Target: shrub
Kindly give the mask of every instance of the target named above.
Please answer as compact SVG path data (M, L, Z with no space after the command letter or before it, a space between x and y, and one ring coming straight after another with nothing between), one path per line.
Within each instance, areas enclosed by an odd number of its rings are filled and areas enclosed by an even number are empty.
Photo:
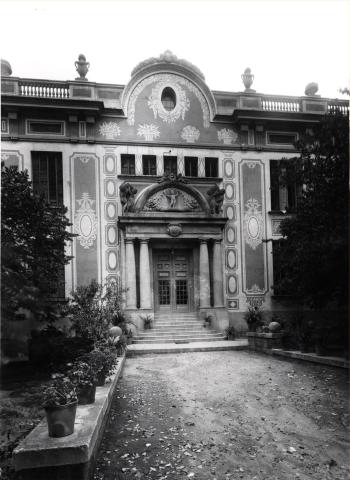
M69 378L73 384L80 388L83 387L92 386L96 384L97 380L97 372L95 372L93 367L87 363L82 361L78 361L74 362L71 369L68 373Z
M89 364L96 374L97 375L101 375L105 377L111 375L117 362L116 358L117 352L109 348L106 348L102 350L96 349L86 354L81 356L78 360Z
M236 338L236 331L234 327L235 326L228 326L225 331L227 340L228 339L230 338L232 339Z

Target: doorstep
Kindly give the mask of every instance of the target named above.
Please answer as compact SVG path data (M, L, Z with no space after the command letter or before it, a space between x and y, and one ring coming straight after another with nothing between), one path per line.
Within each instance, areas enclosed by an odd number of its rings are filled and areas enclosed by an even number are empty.
M132 356L145 354L172 353L198 352L209 351L239 350L246 349L248 342L245 338L240 340L225 340L205 342L206 341L198 342L180 343L170 343L148 344L132 344L127 346L126 356Z
M299 351L289 351L281 349L271 349L271 354L275 355L311 362L326 365L344 368L350 369L350 362L341 357L323 356L319 356L314 353L303 353Z
M88 405L78 406L76 416L74 434L60 438L53 438L48 436L47 423L45 419L35 428L28 435L16 448L13 453L13 463L19 480L45 480L49 479L60 480L86 480L90 478L94 467L94 462L111 405L113 394L125 362L125 353L118 362L115 374L111 377L111 381L102 387L97 387L95 403Z

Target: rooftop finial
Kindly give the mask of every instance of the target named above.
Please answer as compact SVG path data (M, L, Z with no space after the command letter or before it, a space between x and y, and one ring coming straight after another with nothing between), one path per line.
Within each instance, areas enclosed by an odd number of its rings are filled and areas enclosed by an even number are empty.
M251 73L251 69L249 67L247 68L246 68L244 72L241 76L241 78L245 87L245 92L249 92L253 93L256 91L250 88L253 83L254 77L255 76Z
M84 54L80 54L78 58L78 61L75 62L75 66L77 71L80 76L74 80L87 81L86 74L87 74L89 70L90 64L89 62L86 62L86 58Z
M12 73L12 69L10 63L6 60L5 59L1 59L1 76L10 76Z
M315 96L318 90L318 84L314 82L310 82L312 83L308 83L305 88L305 95L310 96Z

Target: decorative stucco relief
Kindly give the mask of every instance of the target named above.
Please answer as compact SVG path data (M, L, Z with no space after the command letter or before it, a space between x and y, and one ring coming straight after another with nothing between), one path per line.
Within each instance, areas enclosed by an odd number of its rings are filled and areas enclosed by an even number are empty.
M246 210L244 217L244 234L245 242L254 250L262 243L263 227L263 218L261 210L261 206L256 199L250 198L247 202L245 206Z
M108 139L112 140L116 137L120 136L121 132L121 130L118 124L114 122L105 122L100 125L99 130L100 134Z
M170 84L167 80L158 82L152 90L151 95L148 100L148 106L152 109L155 120L159 116L164 122L169 123L173 123L181 117L183 121L186 113L190 107L190 102L186 95L186 92L175 82ZM163 106L161 99L162 93L165 88L170 86L175 91L176 97L176 102L175 107L171 110L166 110Z
M131 94L128 103L128 107L127 111L128 119L127 121L129 125L135 125L135 109L136 101L141 92L149 85L156 82L163 85L163 87L171 87L176 93L180 89L179 85L183 85L196 96L201 106L203 115L203 124L205 128L209 128L210 122L210 114L206 99L199 89L188 80L177 75L171 74L155 74L143 79L136 87ZM166 112L166 111L162 105L162 110ZM160 102L162 97L158 97Z
M181 138L185 140L188 143L194 143L198 140L200 135L200 132L196 127L188 125L187 126L183 128L181 134Z
M80 243L81 246L87 249L93 245L94 240L96 240L97 232L97 217L94 208L95 200L89 199L89 193L84 192L80 200L76 200L79 207L76 211L74 218L74 230L78 235L77 239Z
M139 124L138 130L137 131L137 135L139 136L143 136L146 141L152 141L160 136L159 128L156 125L152 124Z
M222 129L217 132L219 141L223 141L224 144L230 144L235 143L238 137L238 134L232 130L228 129Z
M185 192L179 190L175 188L169 188L162 191L158 192L150 197L147 201L144 208L145 211L169 211L173 210L180 211L200 211L200 206L195 198Z

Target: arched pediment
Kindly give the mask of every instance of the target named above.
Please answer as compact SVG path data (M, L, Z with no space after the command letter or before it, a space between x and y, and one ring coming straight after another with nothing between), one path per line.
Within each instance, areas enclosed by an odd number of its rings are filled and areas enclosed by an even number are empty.
M197 67L184 60L179 59L169 51L157 58L152 58L140 63L133 71L131 79L124 89L122 97L122 107L129 125L133 125L139 121L149 121L159 119L164 122L173 122L179 119L191 124L190 115L190 110L199 108L202 110L203 128L208 129L216 113L216 105L214 97L204 80L204 76ZM178 102L174 111L170 114L162 107L161 98L162 93L167 87L176 92ZM150 110L149 119L135 119L138 104L143 107L143 111Z
M142 190L136 198L134 208L134 212L180 212L186 214L186 212L197 212L209 215L210 210L208 202L204 195L196 189L180 181L168 179L156 184L151 185Z

